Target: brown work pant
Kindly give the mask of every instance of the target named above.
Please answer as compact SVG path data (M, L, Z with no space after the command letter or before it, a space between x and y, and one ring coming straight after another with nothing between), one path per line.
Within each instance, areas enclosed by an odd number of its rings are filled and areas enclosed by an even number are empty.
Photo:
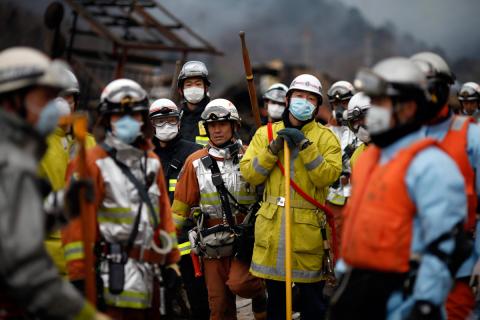
M265 292L263 283L261 279L255 277L249 273L249 265L238 260L232 257L226 257L218 259L203 259L205 280L207 285L209 305L211 313L210 320L236 320L236 300L235 295L245 298L252 298L263 295Z

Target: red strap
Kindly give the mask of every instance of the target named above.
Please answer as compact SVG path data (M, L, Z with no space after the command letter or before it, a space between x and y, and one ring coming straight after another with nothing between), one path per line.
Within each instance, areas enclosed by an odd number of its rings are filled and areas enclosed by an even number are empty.
M293 179L290 179L290 183L293 188L299 195L312 204L316 207L322 210L326 215L327 221L332 231L332 244L335 260L337 256L337 251L336 230L334 220L334 216L330 209L324 205L319 202L304 191L295 183ZM268 121L267 125L267 129L268 139L270 143L273 139L273 134L272 123ZM282 163L278 160L276 162L280 169L283 176L284 174L284 168Z

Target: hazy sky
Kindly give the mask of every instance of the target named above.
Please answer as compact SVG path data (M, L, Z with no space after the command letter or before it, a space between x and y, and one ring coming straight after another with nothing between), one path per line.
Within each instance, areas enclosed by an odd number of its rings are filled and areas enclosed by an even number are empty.
M375 25L381 25L390 20L400 31L408 32L430 45L442 47L446 52L454 58L464 54L480 56L480 0L331 0L341 2L359 9L365 17Z
M457 58L464 55L480 57L480 0L326 0L333 2L339 2L358 8L367 20L378 26L390 21L401 32L408 32L418 39L430 45L441 47L452 58ZM222 3L218 7L225 7L226 3L230 2L229 7L242 7L241 0L192 1L188 0L155 0L169 7L173 7L179 10L175 14L181 18L185 18L192 14L196 14L190 10L207 11L215 11L216 4ZM14 0L38 12L42 12L50 0ZM198 29L199 34L209 40L209 35ZM257 6L261 6L263 2L259 1ZM221 31L221 25L216 27ZM312 4L317 0L311 0ZM188 18L184 21L188 24Z

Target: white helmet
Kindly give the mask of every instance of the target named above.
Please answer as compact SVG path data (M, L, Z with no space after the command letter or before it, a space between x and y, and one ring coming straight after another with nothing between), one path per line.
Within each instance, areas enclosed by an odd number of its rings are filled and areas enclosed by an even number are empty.
M428 79L434 79L443 80L449 84L453 84L455 79L454 75L450 69L447 63L442 57L435 53L431 52L422 52L414 55L409 58L422 70Z
M234 104L228 100L224 99L214 99L208 103L201 115L202 120L206 123L218 121L234 121L240 123L241 119L237 110Z
M58 60L52 60L41 52L35 49L27 47L13 47L0 52L0 94L15 91L32 86L44 86L62 89L66 88L68 80L65 75L64 69L69 69L68 65L62 61Z
M428 99L429 95L427 89L427 81L426 77L420 69L409 59L401 57L393 57L382 60L371 69L361 69L357 74L354 84L357 90L362 91L370 97L379 96L403 96L418 95Z
M355 94L355 90L353 86L350 82L346 81L336 81L330 88L327 94L330 102L332 102L336 100L341 100L339 101L351 99L354 94Z
M463 85L458 93L458 97L459 101L471 101L480 100L480 85L474 82L468 82L464 84Z
M74 73L70 70L69 69L65 69L65 73L67 78L68 78L67 88L61 91L59 95L61 96L74 95L78 95L80 92L79 83L77 78Z
M308 92L312 93L317 96L318 100L318 105L322 104L323 97L322 92L322 87L321 83L318 78L312 75L308 74L303 74L296 77L292 82L287 92L287 97L290 97L291 93L295 90L299 90Z
M288 88L287 86L281 83L276 83L272 85L271 85L264 94L263 97L264 100L270 100L278 103L285 104L285 99Z
M180 117L180 113L178 108L176 104L172 101L169 99L164 98L156 100L150 105L149 111L149 115L150 119L160 117L173 116Z
M366 95L362 92L359 92L352 96L348 104L348 108L343 115L343 119L347 121L355 120L366 114L366 110L370 109L371 101L370 97Z
M148 111L148 100L146 92L137 82L129 79L118 79L109 83L102 92L100 100L99 112L102 114L119 113L127 113L141 111Z
M188 78L197 77L201 77L205 82L208 87L211 84L208 78L208 71L204 63L200 61L187 61L183 66L179 74L177 81L177 86L178 88L182 88L184 80Z

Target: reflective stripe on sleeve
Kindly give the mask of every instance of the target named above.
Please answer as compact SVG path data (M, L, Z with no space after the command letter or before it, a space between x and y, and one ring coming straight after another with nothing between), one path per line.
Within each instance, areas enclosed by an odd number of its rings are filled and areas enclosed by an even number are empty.
M140 309L145 309L150 307L150 298L149 294L145 293L130 291L125 290L118 295L114 295L109 291L108 287L104 287L104 297L106 304L118 307Z
M177 179L169 179L169 190L167 191L171 192L175 192L176 185L177 183Z
M191 250L191 244L188 240L187 242L182 243L178 245L178 248L180 252L180 255L185 255L190 254Z
M323 157L319 155L315 159L310 162L306 164L305 163L305 168L309 171L313 170L319 166L323 161Z
M257 157L256 156L253 160L253 167L256 172L264 176L268 176L269 172L267 169L260 165L259 161Z
M83 242L81 241L76 241L78 242L73 242L69 243L64 246L64 253L65 261L68 262L70 261L84 259L84 249Z

